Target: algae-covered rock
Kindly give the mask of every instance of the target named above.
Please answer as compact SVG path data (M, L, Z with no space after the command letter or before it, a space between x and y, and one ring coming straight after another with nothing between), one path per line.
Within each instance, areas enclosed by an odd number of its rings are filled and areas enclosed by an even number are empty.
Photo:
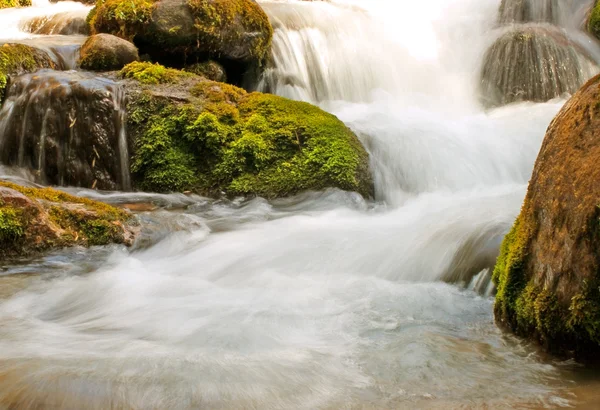
M304 190L316 190L332 187L358 192L367 197L373 195L373 185L368 162L368 155L355 135L337 118L312 105L266 94L250 93L230 85L210 81L196 75L147 63L133 63L122 69L121 76L133 79L127 85L129 103L128 131L133 142L132 175L135 184L145 191L179 191L192 190L211 195L223 193L230 195L258 195L269 198L291 195Z
M46 52L26 45L18 44L5 44L0 47L0 101L4 96L4 92L10 75L16 75L36 71L43 68L56 68L56 64Z
M245 70L249 65L260 64L266 58L269 52L272 38L272 28L265 13L254 0L118 0L98 0L95 8L88 17L93 33L109 33L133 42L139 49L141 54L147 54L157 61L181 65L205 60L210 57L233 64L233 71Z
M0 258L25 255L67 246L81 246L104 245L112 243L131 245L136 235L135 224L129 212L98 202L78 197L50 188L29 188L0 180Z
M493 276L498 289L495 308L497 322L520 335L539 341L547 350L557 354L597 360L600 347L600 166L600 76L591 80L568 101L549 127L536 163L522 210L511 231L504 240Z
M518 25L498 38L486 53L481 74L480 90L483 104L489 107L499 106L515 102L526 101L544 102L563 95L575 93L584 82L598 72L597 64L587 55L586 51L568 39L563 31L557 28L545 25Z
M100 71L105 71L118 70L130 63L139 60L137 48L131 43L118 37L107 34L97 34L88 38L81 48L79 65L83 70Z
M30 0L0 0L0 9L18 7L28 7L32 5L32 1Z

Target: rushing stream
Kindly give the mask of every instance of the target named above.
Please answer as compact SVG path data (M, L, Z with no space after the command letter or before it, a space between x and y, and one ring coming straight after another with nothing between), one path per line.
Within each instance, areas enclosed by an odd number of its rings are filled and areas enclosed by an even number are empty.
M376 182L376 199L368 202L356 194L332 190L278 200L212 200L191 195L103 192L70 188L74 192L134 209L143 225L143 237L131 251L118 247L68 250L5 267L0 282L0 408L137 409L237 408L241 409L548 408L576 406L593 409L598 383L572 362L561 363L543 356L533 347L503 333L494 325L492 288L488 279L501 241L517 216L545 130L565 100L560 98L543 103L520 103L485 111L479 96L480 74L486 49L506 30L497 26L499 0L404 0L266 1L260 2L274 24L273 62L257 87L262 90L312 102L337 115L357 133L369 151ZM56 51L58 45L79 46L82 37L32 34L26 31L28 18L67 12L86 13L89 8L68 1L52 5L40 0L30 9L0 10L0 40L38 43ZM593 50L593 42L570 23L564 25L580 50ZM17 180L33 178L22 170L0 168ZM590 61L600 61L588 51Z

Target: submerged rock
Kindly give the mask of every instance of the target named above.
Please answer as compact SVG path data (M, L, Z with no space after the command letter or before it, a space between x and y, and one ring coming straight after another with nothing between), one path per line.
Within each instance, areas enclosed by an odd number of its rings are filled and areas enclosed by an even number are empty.
M88 17L93 33L110 33L131 41L137 46L142 54L147 54L157 61L181 66L186 63L206 60L208 56L230 65L230 72L239 77L242 71L253 65L260 64L267 56L271 46L272 29L267 16L254 0L135 0L131 1L117 0L98 0L95 8Z
M137 48L131 43L118 37L107 34L99 34L89 37L83 45L80 52L81 58L79 62L80 67L85 70L98 71L105 71L118 70L130 63L139 60Z
M0 47L0 101L3 100L6 87L10 76L36 71L43 68L56 68L56 64L46 52L23 44L5 44Z
M95 76L91 73L43 71L36 73L15 77L7 90L7 96L0 114L0 161L5 164L26 167L34 170L42 182L58 185L70 185L103 189L130 189L128 148L125 131L125 93L118 84L108 79Z
M129 212L99 202L77 197L49 188L40 189L24 187L8 182L0 181L0 259L8 257L21 256L61 247L103 245L114 243L132 245L137 233L134 220Z
M505 33L493 44L484 57L480 88L483 104L489 107L499 106L515 102L524 101L544 102L568 93L573 94L587 80L598 72L598 66L582 49L568 39L562 31L551 26L536 25L520 26Z
M498 289L495 307L496 321L520 335L537 340L549 351L562 355L573 355L579 358L597 360L600 349L600 168L600 75L591 80L568 101L549 127L534 169L522 210L511 231L504 240L493 276Z
M30 0L0 0L0 9L18 7L28 7L32 5L32 1Z
M358 192L367 198L373 196L373 183L369 168L368 155L356 136L337 118L312 105L268 94L250 93L230 85L214 82L192 74L146 63L133 63L120 72L123 77L133 79L125 87L128 91L128 131L133 142L132 177L137 186L144 190L159 191L195 191L211 195L258 195L269 198L291 195L306 190L318 190L329 187Z
M24 22L22 25L22 30L36 34L51 35L71 35L78 34L85 35L89 34L89 27L84 16L83 18L80 13L74 12L65 12L47 16L38 16Z

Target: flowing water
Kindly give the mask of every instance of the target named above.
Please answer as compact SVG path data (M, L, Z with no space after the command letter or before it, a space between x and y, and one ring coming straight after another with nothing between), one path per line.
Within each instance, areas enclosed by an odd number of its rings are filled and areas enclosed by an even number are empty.
M131 251L117 247L67 250L4 267L0 302L0 408L210 408L302 409L479 408L594 408L598 382L577 365L544 357L533 347L499 331L492 320L493 297L488 275L502 239L518 213L545 129L565 100L515 104L492 110L483 110L479 98L479 78L486 50L497 38L499 0L350 0L310 1L261 1L275 28L273 63L257 88L314 103L337 115L357 133L369 151L376 184L376 199L368 202L356 194L330 190L278 200L212 200L192 195L104 192L70 188L73 192L134 209L143 226L143 236ZM39 36L2 26L6 36L34 41ZM20 169L0 168L18 182L35 177ZM64 5L40 5L17 13L41 14ZM578 38L582 48L595 46L582 32ZM0 11L0 21L9 21L17 11Z

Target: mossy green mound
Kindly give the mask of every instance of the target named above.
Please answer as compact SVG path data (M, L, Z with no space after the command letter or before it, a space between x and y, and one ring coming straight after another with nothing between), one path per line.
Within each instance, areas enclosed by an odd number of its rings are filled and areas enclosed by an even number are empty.
M32 5L32 1L30 0L0 0L0 9L18 7L28 7Z
M368 155L355 135L337 118L312 105L266 94L246 92L230 85L210 81L192 74L175 71L166 76L161 72L164 68L146 63L135 63L123 69L121 76L139 79L144 84L149 84L130 96L128 128L134 142L132 173L139 188L150 191L182 191L191 190L210 195L258 195L269 198L291 195L305 190L318 190L330 187L359 192L367 198L373 195L373 187L368 161ZM142 74L144 65L148 71L159 75Z
M43 68L56 68L56 65L47 53L41 50L22 44L5 44L0 47L0 101L4 96L4 92L8 82L8 76L21 74L29 72L34 72Z
M24 255L47 250L53 248L78 245L88 246L115 243L131 244L134 234L128 225L131 221L131 216L128 212L100 202L78 197L50 188L31 188L0 180L0 257Z
M568 101L549 127L534 169L522 210L510 233L504 239L493 275L493 279L497 287L495 314L498 323L520 335L539 342L547 350L561 356L573 356L585 360L597 361L600 350L600 206L600 169L597 165L600 157L600 75L587 83Z

